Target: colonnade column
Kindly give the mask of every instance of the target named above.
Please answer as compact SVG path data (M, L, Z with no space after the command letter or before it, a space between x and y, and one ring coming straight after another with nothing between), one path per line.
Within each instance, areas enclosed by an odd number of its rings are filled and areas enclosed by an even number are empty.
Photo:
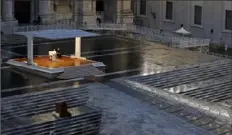
M72 8L73 8L73 12L71 13L73 13L73 17L75 22L81 22L80 14L82 13L80 13L81 9L80 10L82 2L81 0L73 0L74 4Z
M40 0L39 3L39 15L41 18L42 23L49 23L53 21L54 21L54 12L52 2L51 0Z
M2 34L2 18L1 20L2 16L2 12L1 10L2 8L2 3L1 5L2 1L2 0L0 2L0 31ZM1 36L0 39L1 41ZM0 33L0 35L1 35L1 34ZM1 45L1 44L0 43L0 45Z
M18 23L18 22L14 17L14 11L13 13L14 9L13 10L14 6L14 0L1 0L2 4L1 2L1 5L3 9L1 15L2 13L2 19L1 17L2 21L1 24L1 28L4 34L12 34L14 31L14 25L15 27Z
M32 35L28 35L27 38L27 64L29 65L33 65L33 36Z
M133 22L133 14L131 8L131 0L117 0L116 5L117 23L123 23L132 24Z
M12 21L16 19L14 19L13 8L13 2L15 1L11 0L2 0L3 4L2 2L3 14L2 12L3 18L2 19L6 21Z
M123 23L122 16L122 0L116 0L116 23Z
M2 7L2 0L0 2L0 22L2 21L1 17L2 19L2 9L1 11Z

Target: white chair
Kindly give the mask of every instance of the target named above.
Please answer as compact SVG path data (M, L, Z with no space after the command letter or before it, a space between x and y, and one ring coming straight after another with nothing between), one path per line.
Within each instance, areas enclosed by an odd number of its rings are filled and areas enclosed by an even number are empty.
M55 61L57 56L57 52L55 50L53 51L49 51L49 59L53 61Z

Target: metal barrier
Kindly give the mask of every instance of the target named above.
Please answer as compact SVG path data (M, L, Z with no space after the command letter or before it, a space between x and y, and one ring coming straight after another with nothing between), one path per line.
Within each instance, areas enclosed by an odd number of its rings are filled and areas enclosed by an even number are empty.
M191 38L175 37L171 37L172 44L175 45L176 45L180 48L196 47L203 46L209 46L210 42L210 40L208 39L203 39Z
M173 34L163 33L159 31L161 30L151 29L146 27L138 26L130 24L106 24L108 23L102 24L80 24L70 21L72 20L66 20L68 21L62 20L64 21L60 21L53 23L55 24L47 24L39 25L23 26L15 27L14 29L14 33L18 32L35 31L49 29L74 29L93 30L104 30L119 31L123 31L132 33L139 34L142 36L146 36L148 39L156 41L160 41L171 44L174 46L184 48L189 47L204 46L208 46L210 41L209 39L191 38L185 37L181 37Z
M210 55L214 55L222 57L231 58L231 56L218 54L213 53L209 52L209 48L210 40L208 39L197 38L183 37L169 33L160 32L160 30L154 29L152 29L145 27L129 24L111 24L113 23L105 24L79 24L70 20L62 20L58 21L53 24L34 25L28 26L19 26L14 28L14 33L20 32L33 31L45 30L52 29L73 29L92 30L90 31L98 32L102 31L107 35L122 35L125 37L131 38L136 40L140 40L140 42L146 41L159 42L175 48L196 48L198 52L199 51Z

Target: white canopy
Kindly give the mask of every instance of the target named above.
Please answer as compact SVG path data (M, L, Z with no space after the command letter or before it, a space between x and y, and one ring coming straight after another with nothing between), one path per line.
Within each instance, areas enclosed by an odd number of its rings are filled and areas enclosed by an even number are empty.
M190 35L191 33L186 30L182 27L181 28L175 31L175 33L183 35Z
M72 29L54 29L50 30L45 30L35 31L19 32L15 33L17 34L27 36L37 37L42 38L53 40L63 39L79 37L87 37L98 36L99 34L88 32L80 30Z
M71 38L75 38L75 57L81 57L81 37L88 37L97 36L100 34L97 34L80 30L74 29L52 29L48 30L44 30L34 31L20 32L16 32L16 34L27 36L27 62L29 65L33 65L33 38L36 37L48 39L53 40L64 39Z

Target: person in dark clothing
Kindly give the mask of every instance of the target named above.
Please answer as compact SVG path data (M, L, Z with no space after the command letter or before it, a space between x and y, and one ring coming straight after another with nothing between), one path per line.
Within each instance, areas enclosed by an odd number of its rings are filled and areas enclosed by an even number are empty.
M99 18L96 19L98 25L100 26L101 24L101 19Z
M62 103L56 103L56 106L55 111L59 116L60 118L67 117L71 117L72 116L70 112L68 111L68 107L66 103L64 102L60 102Z
M42 17L38 16L37 24L40 24L41 22L41 18Z
M33 24L36 25L37 24L37 20L33 20Z
M56 49L57 55L57 57L59 58L63 57L62 56L60 52L60 48L58 48Z

